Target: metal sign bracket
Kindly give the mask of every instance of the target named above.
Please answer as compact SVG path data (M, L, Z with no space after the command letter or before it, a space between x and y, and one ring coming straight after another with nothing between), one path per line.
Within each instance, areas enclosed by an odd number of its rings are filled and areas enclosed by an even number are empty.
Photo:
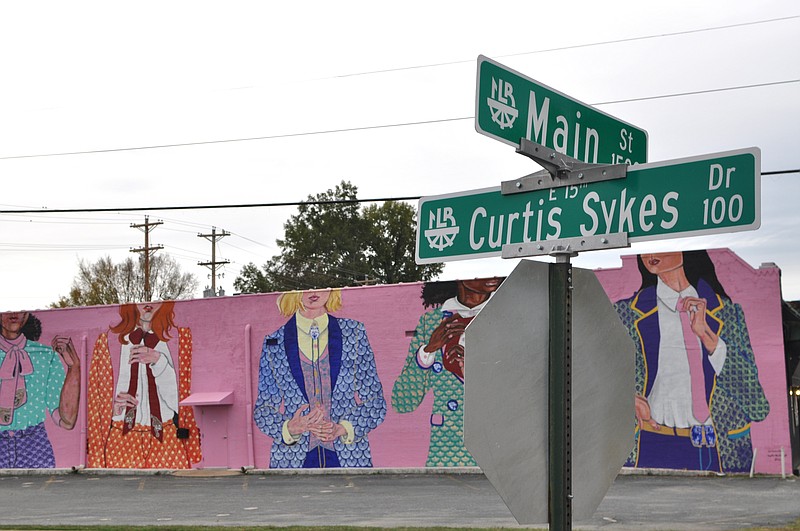
M537 241L521 243L505 244L502 248L502 258L517 258L548 255L558 258L577 256L577 252L631 247L627 233L612 233L602 235Z
M566 155L540 144L535 143L525 138L521 138L517 153L527 156L546 169L509 181L502 181L501 186L501 193L505 195L569 186L622 178L627 176L628 164L590 164Z

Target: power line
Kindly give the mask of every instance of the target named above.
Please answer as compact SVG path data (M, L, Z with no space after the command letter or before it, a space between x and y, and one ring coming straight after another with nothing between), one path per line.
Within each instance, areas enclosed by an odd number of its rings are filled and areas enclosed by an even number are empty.
M204 205L163 206L111 208L54 209L36 210L0 210L0 215L7 214L37 214L60 213L81 213L115 211L151 211L221 209L281 207L307 205L323 205L346 204L379 203L393 201L417 201L423 196L411 196L391 197L339 200L309 200L293 202L286 202L239 204ZM793 169L762 171L761 176L767 176L800 173L800 168ZM232 232L232 234L266 247L269 246Z
M2 222L6 223L29 224L87 225L127 225L136 218L128 216L116 218L98 217L72 217L55 213L51 215L44 210L36 210L36 216L21 214L3 214ZM74 250L87 250L120 249L124 247L111 244L99 244L89 247L83 245ZM188 222L175 218L165 217L161 219L175 224L193 227L201 227L205 228L207 224ZM234 232L230 234L269 249L276 249L275 245L266 244ZM196 230L177 229L163 226L162 230L179 233L196 234ZM34 207L8 204L0 204L0 206L34 209ZM236 246L226 242L225 245L253 254L251 250ZM56 244L47 244L43 250L52 250ZM5 249L13 251L21 251L24 249ZM0 242L0 246L18 244L7 244ZM36 244L26 244L24 245L36 246ZM169 248L174 249L174 245ZM202 252L197 254L202 256Z
M0 160L55 157L150 150L244 142L272 140L277 139L334 134L424 125L447 123L459 121L474 120L475 116L448 118L365 126L279 134L251 137L190 142L103 149L23 155L1 156ZM769 86L798 83L800 79L792 79L756 84L717 88L704 90L625 99L591 104L597 106L686 96L755 88L761 88ZM106 209L98 211L126 211L123 209Z
M107 153L195 146L254 141L362 131L389 128L431 124L474 119L474 116L378 125L284 134L228 139L117 148L24 155L16 155L0 157L4 160ZM563 46L496 56L500 58L544 53L653 39L686 35L798 19L800 14L784 17L666 33ZM675 97L770 86L800 82L799 79L756 84L661 95L596 103L592 105L606 105ZM331 76L330 79L377 74L397 71L436 67L473 62L473 59L405 67Z
M475 117L463 117L459 118L441 119L399 123L336 129L272 135L231 139L227 139L155 145L80 151L25 155L2 156L0 160L36 158L93 154L172 148L231 143L268 140L286 138L331 134L401 127L451 122L473 119Z
M169 245L165 247L169 252L164 251L171 256L180 256L188 260L192 260L196 261L200 257L204 257L205 255L198 251L187 249L173 245ZM182 252L190 253L190 255L181 255L174 252L174 250L184 251Z
M800 18L800 14L785 17L711 27L635 37L633 37L563 46L509 54L492 55L493 57L500 58L547 53L615 44L678 36L757 25L790 20ZM431 68L461 64L472 63L475 59L470 59L411 66L369 71L334 76L330 78L339 78L352 77L409 70Z
M230 243L226 241L223 246L228 247L251 254L255 256L262 257L259 253ZM252 241L255 243L273 251L277 251L277 247L273 246L268 246L256 241ZM235 236L239 236L235 233L230 233Z
M213 205L142 207L103 208L61 209L15 210L0 210L0 214L29 214L68 213L109 212L148 211L183 210L222 209L239 208L280 207L306 205L323 205L377 202L418 200L422 196L407 196L407 197L359 199L347 200L309 200L290 202Z
M800 15L791 15L791 16L725 25L712 27L703 28L651 35L617 39L585 44L571 45L514 54L509 54L503 57L553 52L573 49L607 45L678 36L743 27L770 23L790 20L800 18Z
M621 100L601 102L592 104L597 106L614 104L635 102L686 96L730 91L735 90L773 86L796 83L800 82L800 78L793 80L788 80L730 87L693 91L663 95L625 99Z
M767 171L761 173L762 176L766 176L777 175L795 173L800 173L800 169L793 169L789 170L785 170Z
M3 221L7 223L21 223L28 224L32 223L45 224L72 225L119 225L125 223L121 221L117 222L98 222L86 221L82 222L74 221L46 220L36 219L38 220L30 219L4 219Z
M56 215L50 216L46 214L47 210L36 210L37 217L9 214L2 214L5 216L10 216L11 219L3 218L1 222L8 223L31 224L83 225L129 225L130 220L108 221L67 221L81 219ZM204 227L208 224L190 223L171 218L162 218L162 221L167 220L173 223L199 227ZM172 232L191 234L196 234L196 230L190 230L178 229L167 227L162 227L162 230ZM274 248L274 246L270 246L236 233L231 234L267 248ZM97 249L103 249L107 248L112 249L123 248L122 246L98 244L92 248ZM246 252L252 252L246 249L226 244ZM94 218L99 220L104 218ZM198 253L201 257L203 253ZM6 244L0 243L1 246Z
M68 252L81 251L96 251L122 249L128 249L128 247L111 244L36 244L14 243L0 243L0 247L5 252L30 252L34 251L55 252L70 251Z

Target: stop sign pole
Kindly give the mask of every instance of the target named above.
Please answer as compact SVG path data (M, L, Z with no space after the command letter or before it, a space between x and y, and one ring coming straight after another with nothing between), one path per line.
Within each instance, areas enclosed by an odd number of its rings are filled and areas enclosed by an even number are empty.
M556 258L556 262L548 265L549 344L548 351L548 519L551 531L568 531L572 529L572 295L572 268L570 260L579 251L628 247L627 233L620 233L594 238L590 237L571 240L560 240L547 250L542 242L531 252L525 253L525 247L509 243L503 249L503 257L533 256L546 253ZM522 137L517 152L532 159L542 166L544 170L515 180L502 183L501 190L504 195L546 188L554 188L621 178L627 175L627 164L602 165L585 163Z
M570 530L572 523L571 461L571 358L572 310L571 306L572 270L568 254L557 255L557 263L549 265L549 330L548 419L549 495L548 506L550 529L557 530Z

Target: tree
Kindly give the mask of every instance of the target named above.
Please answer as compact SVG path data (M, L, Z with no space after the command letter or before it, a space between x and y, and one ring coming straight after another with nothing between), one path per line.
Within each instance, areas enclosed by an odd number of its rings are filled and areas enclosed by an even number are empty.
M291 216L284 225L284 238L276 241L282 252L273 257L260 269L252 263L246 265L234 282L234 288L241 292L257 292L280 291L318 287L339 287L367 283L390 283L429 280L442 272L442 264L418 266L414 263L415 227L414 208L404 203L389 201L380 206L373 205L361 210L357 197L357 187L345 180L333 189L310 197L298 207L298 214Z
M442 272L443 264L416 265L415 259L416 227L416 212L410 205L401 202L387 201L380 206L370 205L364 209L362 216L367 226L367 243L370 277L377 279L382 283L390 284L432 279Z
M114 304L133 302L141 302L145 301L144 284L144 259L142 255L136 259L129 257L119 264L115 264L110 257L105 256L92 263L80 259L78 273L74 279L68 296L63 296L49 306L56 308L79 306ZM181 272L178 262L167 254L159 254L150 257L150 284L153 300L173 300L191 298L198 288L199 282L193 274Z
M240 275L234 281L234 289L241 293L264 293L272 291L272 283L266 274L261 271L254 263L250 262L242 268ZM265 265L265 270L267 270L267 265Z

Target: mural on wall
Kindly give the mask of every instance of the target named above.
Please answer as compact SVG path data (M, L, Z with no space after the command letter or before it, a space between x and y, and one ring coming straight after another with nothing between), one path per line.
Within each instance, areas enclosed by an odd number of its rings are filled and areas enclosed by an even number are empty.
M265 337L259 368L258 394L253 415L257 427L272 439L269 468L372 467L372 458L368 434L382 423L386 414L386 404L373 353L363 322L331 315L342 307L342 294L340 288L283 293L277 301L280 314L290 319L276 331Z
M416 328L402 372L395 382L392 393L392 406L397 413L408 413L417 409L431 390L434 397L433 409L430 419L430 439L426 467L478 466L463 444L464 364L464 347L463 336L466 326L481 310L503 280L497 277L493 278L426 283L423 287L422 299L425 307L437 306L422 315Z
M630 298L618 300L614 306L636 345L635 446L626 466L714 471L724 473L749 471L753 458L750 423L764 420L771 410L760 382L743 310L740 305L732 301L719 281L713 264L706 250L638 255L637 259L642 285Z
M117 305L0 313L0 468L211 468L375 467L398 468L475 466L463 445L464 369L464 328L501 284L502 278L353 287L302 292L253 294L159 303ZM707 251L621 257L621 266L594 271L636 347L636 380L630 383L637 408L629 413L631 455L628 467L714 470L725 473L777 474L792 463L779 266L766 262L754 268L728 248ZM682 314L693 331L684 335ZM695 371L687 355L703 363ZM703 376L693 385L692 372Z
M119 308L120 322L99 336L95 344L89 374L89 397L87 466L91 468L151 468L184 469L201 460L200 436L191 407L179 406L179 401L188 397L191 389L192 349L191 329L175 326L174 301L123 304ZM177 332L177 365L169 346L174 328ZM112 362L111 351L119 356Z
M76 423L80 398L80 360L69 337L54 336L51 347L37 342L42 333L40 320L28 312L7 312L0 315L0 442L0 468L55 468L55 456L45 428L45 421L48 413L54 424L63 429L72 430Z

